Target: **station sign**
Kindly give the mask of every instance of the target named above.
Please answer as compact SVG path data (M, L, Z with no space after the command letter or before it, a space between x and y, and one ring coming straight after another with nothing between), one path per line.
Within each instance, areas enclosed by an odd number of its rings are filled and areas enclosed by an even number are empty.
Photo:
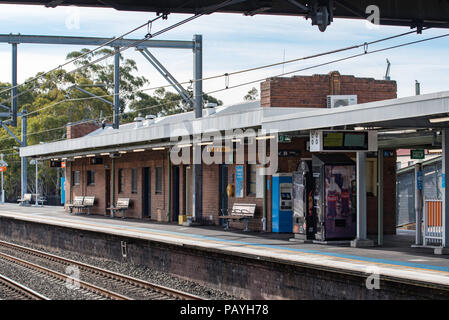
M369 130L364 131L346 130L315 130L310 132L310 152L338 152L377 151L378 147L377 138L377 131Z
M7 170L8 165L4 160L0 160L0 172L6 172Z
M50 160L49 165L50 168L60 168L61 166L61 161L58 161Z
M285 143L290 143L291 141L291 136L283 135L278 135L278 142Z
M411 150L411 159L423 159L425 158L425 154L424 149L414 149L416 150Z

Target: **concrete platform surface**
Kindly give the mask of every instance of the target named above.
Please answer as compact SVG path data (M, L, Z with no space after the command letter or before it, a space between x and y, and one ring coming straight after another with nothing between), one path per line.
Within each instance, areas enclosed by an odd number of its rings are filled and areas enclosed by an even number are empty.
M415 233L408 231L401 231L398 235L384 237L384 246L380 247L356 248L345 245L327 245L289 241L293 234L283 234L252 232L244 232L237 230L225 231L220 227L188 227L172 224L138 220L105 217L96 215L71 215L65 212L62 207L22 207L15 204L0 205L0 216L10 218L33 222L111 234L128 237L142 239L223 252L227 254L249 256L259 259L265 259L290 264L307 265L346 272L364 273L368 276L374 273L391 278L412 282L449 286L449 256L434 256L432 248L412 248Z

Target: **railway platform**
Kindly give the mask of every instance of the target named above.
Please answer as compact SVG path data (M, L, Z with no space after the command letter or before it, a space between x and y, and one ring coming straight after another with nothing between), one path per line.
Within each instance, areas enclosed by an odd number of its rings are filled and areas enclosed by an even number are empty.
M355 248L343 245L304 244L289 241L291 234L281 234L235 231L226 231L219 227L186 227L180 225L137 220L113 218L95 215L71 215L64 211L62 207L23 207L13 204L0 205L0 220L18 221L50 226L60 227L115 236L148 241L177 247L179 250L190 249L223 254L229 256L247 258L279 264L331 271L349 275L365 275L365 279L371 275L377 275L382 279L387 279L398 282L435 288L449 293L449 259L444 256L435 256L432 249L424 248L411 248L415 235L404 230L393 236L385 236L383 247Z

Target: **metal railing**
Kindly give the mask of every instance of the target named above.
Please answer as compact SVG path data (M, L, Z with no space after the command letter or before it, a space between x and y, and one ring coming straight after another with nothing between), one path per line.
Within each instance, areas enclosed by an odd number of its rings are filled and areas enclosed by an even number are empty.
M424 202L424 208L423 243L426 247L427 245L436 246L441 246L443 238L443 215L442 217L443 209L443 200L427 199Z

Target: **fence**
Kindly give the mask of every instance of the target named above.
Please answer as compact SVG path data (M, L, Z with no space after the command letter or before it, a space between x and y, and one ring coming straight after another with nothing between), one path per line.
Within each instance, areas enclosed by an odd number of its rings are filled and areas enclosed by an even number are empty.
M440 246L442 245L443 231L443 218L442 214L443 208L443 204L442 200L426 199L424 202L424 208L423 241L424 245Z

